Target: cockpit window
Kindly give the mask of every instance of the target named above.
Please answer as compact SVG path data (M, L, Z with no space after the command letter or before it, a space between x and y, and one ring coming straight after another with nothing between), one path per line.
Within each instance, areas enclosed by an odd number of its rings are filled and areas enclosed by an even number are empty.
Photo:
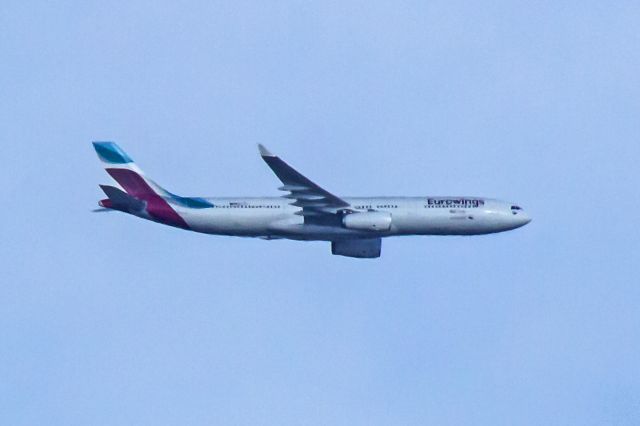
M515 210L522 210L522 208L516 205L514 205L510 207L512 208L510 209Z

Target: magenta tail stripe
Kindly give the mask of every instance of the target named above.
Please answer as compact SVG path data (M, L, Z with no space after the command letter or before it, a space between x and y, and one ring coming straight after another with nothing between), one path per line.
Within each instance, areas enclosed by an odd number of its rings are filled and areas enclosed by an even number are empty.
M106 170L123 188L128 194L147 203L146 209L150 216L163 223L182 228L189 229L188 225L182 217L169 205L165 199L156 194L143 178L135 172L127 169L107 168Z

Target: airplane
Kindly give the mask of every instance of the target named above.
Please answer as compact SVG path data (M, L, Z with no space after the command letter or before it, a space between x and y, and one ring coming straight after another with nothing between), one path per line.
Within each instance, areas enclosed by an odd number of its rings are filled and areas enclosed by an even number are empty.
M449 197L431 196L409 197L339 197L321 187L300 173L262 145L258 145L261 157L275 174L282 184L278 189L287 193L279 197L184 197L171 193L148 178L125 152L115 142L93 142L93 146L106 171L118 184L100 185L107 198L99 201L100 211L119 211L166 225L206 234L306 241L331 241L331 254L355 258L378 258L381 254L382 237L421 235L480 235L508 231L527 225L532 219L518 204L480 197Z

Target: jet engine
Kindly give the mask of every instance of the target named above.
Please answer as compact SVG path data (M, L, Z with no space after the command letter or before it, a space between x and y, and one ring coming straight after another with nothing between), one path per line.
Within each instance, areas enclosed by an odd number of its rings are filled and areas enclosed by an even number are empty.
M391 229L392 217L390 213L384 212L370 211L372 212L353 213L345 215L342 220L343 226L349 229L369 231L387 231Z

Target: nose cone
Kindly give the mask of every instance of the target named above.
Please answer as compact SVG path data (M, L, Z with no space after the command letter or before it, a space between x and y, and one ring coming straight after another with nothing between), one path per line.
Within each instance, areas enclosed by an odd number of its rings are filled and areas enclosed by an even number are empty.
M519 205L513 204L506 210L505 214L511 218L508 219L510 229L513 229L521 227L531 222L531 218Z
M514 224L516 228L521 227L530 223L532 219L531 218L528 214L522 211L521 211L514 215L513 214L513 218Z

